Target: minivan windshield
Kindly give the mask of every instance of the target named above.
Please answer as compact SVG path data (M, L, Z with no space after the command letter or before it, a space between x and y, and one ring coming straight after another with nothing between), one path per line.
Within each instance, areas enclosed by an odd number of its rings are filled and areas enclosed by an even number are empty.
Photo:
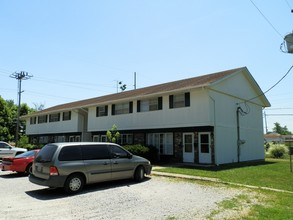
M40 151L37 156L35 160L37 162L43 163L47 162L51 162L54 154L57 148L57 146L53 144L48 144L44 146Z

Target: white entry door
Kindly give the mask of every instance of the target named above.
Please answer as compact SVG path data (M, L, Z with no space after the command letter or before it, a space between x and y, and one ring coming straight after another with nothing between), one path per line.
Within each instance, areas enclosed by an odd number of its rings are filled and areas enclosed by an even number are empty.
M211 154L211 139L209 131L204 133L199 133L199 163L204 163L208 164L212 163Z
M183 133L183 162L194 162L194 134L192 133Z

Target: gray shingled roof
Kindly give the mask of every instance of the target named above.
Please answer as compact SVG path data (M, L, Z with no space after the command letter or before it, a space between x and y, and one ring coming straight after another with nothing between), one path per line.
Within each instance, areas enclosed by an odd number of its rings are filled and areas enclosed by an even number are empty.
M223 79L226 77L246 68L247 67L241 67L243 68L238 68L220 72L204 75L186 79L175 81L157 85L142 88L123 92L108 95L87 99L69 103L62 104L45 109L41 111L30 114L30 116L35 115L43 114L51 112L55 112L74 109L78 108L87 107L104 103L113 102L118 100L129 99L137 97L141 97L150 95L155 94L162 94L167 92L186 89L190 88L194 88L211 85L211 84Z

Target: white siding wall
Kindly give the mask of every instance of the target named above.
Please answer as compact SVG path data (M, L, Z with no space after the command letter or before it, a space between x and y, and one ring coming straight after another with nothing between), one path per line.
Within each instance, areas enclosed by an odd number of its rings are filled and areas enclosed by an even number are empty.
M72 110L71 116L71 120L66 121L62 121L62 115L61 113L60 121L56 122L49 122L49 118L48 116L48 121L47 123L35 124L30 124L30 119L28 118L26 122L27 127L26 128L26 133L27 135L46 134L55 133L74 132L82 132L82 124L84 124L80 121L83 120L78 114L77 112L73 111Z
M169 109L169 95L163 96L163 110L154 111L146 112L137 112L137 100L133 100L133 113L129 114L116 115L112 116L111 113L111 107L109 104L108 111L109 109L108 116L102 117L96 117L96 107L89 108L88 131L94 131L109 130L114 123L120 130L135 129L165 128L179 127L198 126L204 126L212 124L209 112L209 100L207 90L198 89L191 91L190 96L190 107L186 107Z
M238 107L237 103L243 103L239 105L243 110L249 112L245 116L239 115L240 137L241 140L245 140L245 144L241 145L240 150L240 161L255 160L260 160L264 159L263 132L262 107L253 103L247 102L248 107L247 109L242 100L234 98L234 97L217 92L211 91L210 94L211 99L210 103L212 111L215 116L215 161L216 164L231 163L238 161L237 152L237 116L236 112ZM246 81L242 81L241 77L237 75L232 82L227 81L221 85L217 85L217 90L223 88L231 94L236 94L241 92L241 97L246 97L247 100L256 96L248 88L249 85L244 86Z

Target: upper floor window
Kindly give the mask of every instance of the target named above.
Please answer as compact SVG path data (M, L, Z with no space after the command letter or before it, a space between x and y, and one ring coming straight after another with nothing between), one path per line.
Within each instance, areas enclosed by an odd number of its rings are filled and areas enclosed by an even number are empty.
M30 124L36 124L37 120L37 117L31 117L30 120Z
M98 106L96 109L96 117L107 116L108 114L108 106L106 105L104 106Z
M162 97L157 97L159 98L155 98L144 100L138 100L137 103L137 112L145 112L149 111L162 110Z
M112 106L112 115L126 114L134 112L133 111L133 102L128 102L124 103L114 104Z
M48 118L47 115L40 115L42 116L38 116L38 124L45 123L47 123Z
M186 107L190 106L190 94L189 92L187 93L172 95L169 96L169 107L172 108L177 108Z
M50 114L49 117L49 122L55 122L60 121L60 113L56 113L54 114Z
M70 120L71 120L71 111L66 111L68 112L63 112L63 121Z

